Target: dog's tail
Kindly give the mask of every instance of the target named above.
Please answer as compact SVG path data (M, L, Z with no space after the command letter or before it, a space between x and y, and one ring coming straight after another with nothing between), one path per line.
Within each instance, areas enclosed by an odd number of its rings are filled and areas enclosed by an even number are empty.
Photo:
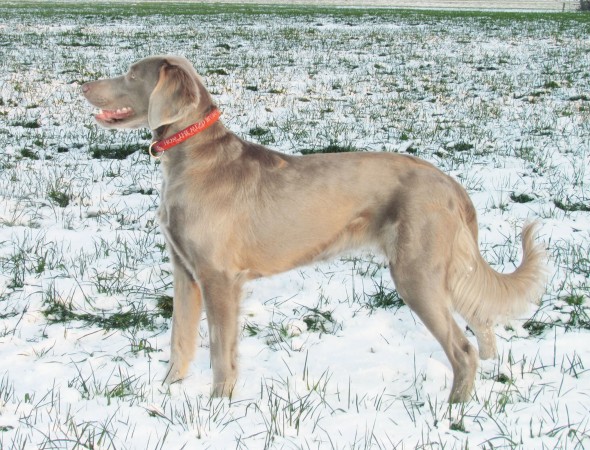
M454 244L452 270L449 274L449 285L453 298L453 306L469 323L492 324L521 315L530 307L530 303L538 303L545 289L546 271L545 263L546 257L543 245L535 243L536 223L529 223L524 226L521 233L522 237L523 258L521 264L513 273L507 274L498 273L482 258L476 240L466 227L458 232Z

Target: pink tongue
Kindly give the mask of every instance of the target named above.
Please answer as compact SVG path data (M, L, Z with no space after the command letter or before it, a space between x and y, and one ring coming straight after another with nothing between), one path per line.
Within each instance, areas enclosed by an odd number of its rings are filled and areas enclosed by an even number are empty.
M110 120L126 118L132 114L132 110L127 110L118 112L117 110L105 110L100 113L96 115L96 119L105 120Z

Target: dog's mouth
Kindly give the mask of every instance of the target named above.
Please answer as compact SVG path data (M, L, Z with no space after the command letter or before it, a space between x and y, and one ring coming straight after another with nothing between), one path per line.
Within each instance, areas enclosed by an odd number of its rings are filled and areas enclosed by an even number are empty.
M124 121L130 118L135 114L133 109L129 107L125 107L120 109L112 110L101 110L95 115L95 119L100 122L111 125L119 123Z

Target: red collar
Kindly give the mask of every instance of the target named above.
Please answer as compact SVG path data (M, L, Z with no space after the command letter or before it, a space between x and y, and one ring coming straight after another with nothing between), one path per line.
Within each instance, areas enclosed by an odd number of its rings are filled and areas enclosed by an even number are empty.
M149 154L155 158L159 158L158 152L159 154L183 142L193 136L203 131L211 126L219 119L221 113L216 107L202 120L161 141L156 141L152 142L149 148Z

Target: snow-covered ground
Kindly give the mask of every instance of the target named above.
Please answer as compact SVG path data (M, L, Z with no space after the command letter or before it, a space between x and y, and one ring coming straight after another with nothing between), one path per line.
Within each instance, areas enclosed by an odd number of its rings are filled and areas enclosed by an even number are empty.
M319 6L358 7L415 8L441 8L466 9L524 10L537 11L543 10L564 11L574 10L578 8L581 3L577 0L415 0L411 1L407 0L267 0L263 1L255 0L207 0L208 3L225 3L258 4L262 3L272 5L310 5ZM119 0L123 2L132 0Z
M220 6L203 14L129 14L129 7L111 6L99 10L84 6L54 15L41 10L1 8L0 47L0 448L163 448L337 448L582 448L590 446L590 366L588 301L590 289L590 50L588 22L571 16L510 19L493 16L339 11L335 14L255 13ZM79 91L81 82L122 73L130 63L148 54L180 53L194 62L223 111L222 121L239 134L290 154L333 147L418 154L458 179L467 188L479 212L481 253L498 270L511 272L520 260L519 230L526 219L537 219L550 256L548 289L538 310L497 328L500 357L480 364L473 401L459 407L446 404L452 376L449 363L436 341L408 308L397 303L388 272L377 255L357 254L250 283L243 302L239 381L232 401L209 398L211 375L206 322L201 325L201 343L188 380L170 387L161 385L169 355L169 302L172 291L170 265L154 216L158 203L159 167L145 154L150 136L145 130L125 132L98 129Z
M580 6L580 0L263 0L202 0L197 3L257 5L292 6L323 6L348 7L408 8L433 8L468 9L485 10L489 9L498 10L559 11L568 11L577 10ZM166 2L175 3L182 2L190 4L191 0L144 0L144 2L155 2L159 3ZM115 3L137 3L136 0L108 0ZM40 2L53 3L52 0L19 0L27 2L34 1ZM61 0L62 3L79 3L80 0ZM16 2L16 0L6 0Z

